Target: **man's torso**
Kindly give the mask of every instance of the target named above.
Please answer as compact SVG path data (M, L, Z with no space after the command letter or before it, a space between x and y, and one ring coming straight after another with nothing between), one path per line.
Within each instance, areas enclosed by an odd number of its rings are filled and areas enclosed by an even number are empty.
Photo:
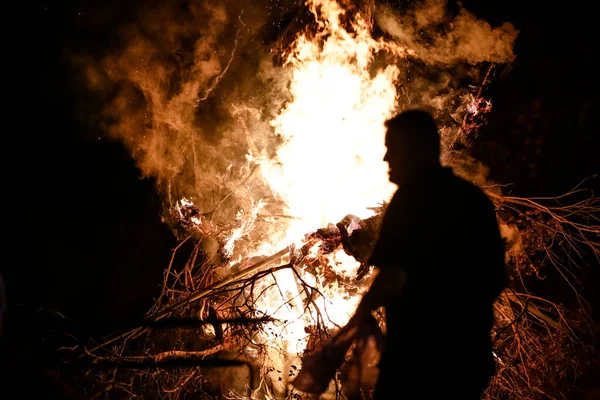
M500 239L492 204L479 189L452 174L449 169L440 169L426 173L407 184L396 193L385 214L379 241L374 250L371 260L377 266L385 264L394 265L407 271L407 283L386 308L388 339L388 352L403 353L405 359L421 355L427 357L462 354L466 357L477 358L478 354L468 355L466 349L479 347L486 357L491 356L489 336L493 321L492 302L498 290L493 287L503 255L498 248Z

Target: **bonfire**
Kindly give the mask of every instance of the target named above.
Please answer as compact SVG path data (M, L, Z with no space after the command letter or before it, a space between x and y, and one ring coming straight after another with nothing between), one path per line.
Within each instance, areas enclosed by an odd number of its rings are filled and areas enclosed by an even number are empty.
M97 89L99 80L132 82L105 110L112 122L107 128L128 146L144 174L155 177L165 200L165 219L181 242L165 270L161 296L136 327L70 350L70 360L86 367L83 380L100 395L108 393L117 397L178 398L193 394L194 398L269 399L310 399L290 386L305 358L346 324L373 278L373 267L365 262L374 243L380 219L396 187L388 181L384 142L384 120L407 107L426 106L432 109L441 127L444 164L485 189L496 205L506 243L511 285L496 302L497 323L492 333L498 372L486 394L490 398L561 398L562 388L580 374L584 340L594 333L584 298L579 309L569 309L528 292L526 284L546 267L558 268L577 294L573 266L582 263L585 252L600 256L600 202L581 186L555 199L528 199L504 195L501 186L487 180L480 163L470 157L468 150L493 106L485 91L498 72L513 60L512 45L518 33L510 24L495 29L463 10L449 22L440 2L426 2L429 11L401 13L382 4L327 0L310 0L296 7L249 74L243 61L259 50L257 30L242 9L234 15L224 6L190 6L187 14L210 22L200 28L174 27L164 40L170 44L197 35L189 57L167 65L159 44L130 31L130 44L88 74ZM377 376L377 343L365 343L359 360L351 348L323 398L369 398ZM450 66L469 76L472 84L461 88L442 70ZM467 30L481 41L464 47L460 39ZM215 57L208 57L223 37L231 39ZM134 110L127 98L140 93L144 99ZM165 81L180 79L176 89L165 89ZM383 310L374 316L385 332ZM446 26L444 36L432 36L442 26ZM213 115L226 113L226 123Z

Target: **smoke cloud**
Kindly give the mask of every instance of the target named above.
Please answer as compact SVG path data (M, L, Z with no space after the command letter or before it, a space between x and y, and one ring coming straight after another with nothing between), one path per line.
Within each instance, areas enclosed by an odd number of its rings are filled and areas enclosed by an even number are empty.
M105 104L97 121L110 136L123 142L130 151L144 176L155 178L169 206L182 197L191 199L203 213L213 212L223 199L237 189L236 184L250 172L245 170L247 153L250 148L262 150L276 143L266 139L270 131L268 121L285 100L285 72L275 68L265 41L270 39L265 26L289 9L291 5L267 13L269 2L253 2L251 7L243 8L236 1L177 4L169 3L154 9L141 11L135 23L120 28L121 46L99 61L85 55L76 56L76 61L85 73L87 84L91 92L99 96Z
M460 6L458 14L454 16L447 13L447 0L424 0L403 14L386 5L382 5L377 8L375 18L379 27L390 35L399 43L413 50L419 59L428 64L438 64L448 66L463 62L474 64L483 62L506 63L514 60L513 45L518 33L517 29L510 23L506 23L499 27L492 28L488 22L477 18L467 10Z
M165 216L176 230L176 221L171 221L173 207L183 198L189 199L216 225L227 226L240 219L240 215L254 209L260 199L269 198L263 210L266 214L275 215L281 211L281 205L248 162L253 157L274 155L282 139L275 134L271 122L290 99L291 69L282 62L282 55L297 34L306 30L314 22L306 5L297 1L229 1L168 3L153 9L140 11L136 22L120 28L121 45L99 60L89 55L81 54L73 59L83 72L90 92L101 99L103 106L99 114L92 117L110 136L120 141L128 148L144 176L155 178L165 202ZM482 82L491 63L508 63L515 58L512 50L518 31L510 24L495 28L462 9L454 17L447 14L444 0L428 0L403 14L385 5L361 7L373 11L374 21L388 39L408 50L406 58L392 60L398 65L397 111L410 107L425 107L431 110L439 121L446 150L469 133L464 128L465 117L478 111L476 89ZM378 56L373 65L383 67L391 59ZM245 228L247 233L257 227L251 224Z

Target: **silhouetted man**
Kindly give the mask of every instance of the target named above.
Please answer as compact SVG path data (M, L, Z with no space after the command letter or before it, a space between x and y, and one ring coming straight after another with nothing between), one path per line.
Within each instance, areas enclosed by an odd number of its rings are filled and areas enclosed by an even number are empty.
M389 179L399 187L385 212L377 242L368 261L377 268L378 274L370 290L365 294L355 316L358 320L376 307L386 306L386 342L380 365L380 373L375 395L375 399L475 399L481 397L495 371L490 335L493 322L493 303L507 283L504 259L504 243L500 235L493 204L481 189L453 174L452 170L440 165L440 140L436 123L429 113L415 110L402 113L386 122L386 160L389 165Z

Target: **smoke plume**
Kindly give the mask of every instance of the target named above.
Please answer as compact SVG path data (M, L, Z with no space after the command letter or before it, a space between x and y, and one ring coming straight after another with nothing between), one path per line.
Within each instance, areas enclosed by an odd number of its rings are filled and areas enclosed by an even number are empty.
M424 0L403 14L386 5L382 5L378 7L375 18L379 26L399 43L413 50L419 59L428 64L435 64L450 66L462 62L473 64L485 62L500 63L506 63L514 60L513 45L518 33L515 27L511 23L506 23L499 27L492 28L488 22L480 19L459 5L459 12L455 15L447 13L447 0Z
M238 240L254 231L259 221L257 210L271 216L283 211L281 202L265 184L251 162L256 157L274 157L284 138L275 133L272 122L291 99L290 90L293 65L284 63L285 53L298 34L315 28L315 18L310 12L328 2L315 1L304 4L294 1L216 1L167 3L155 8L141 11L135 22L119 29L121 47L112 50L100 60L84 54L77 57L78 65L82 67L90 92L99 97L104 105L96 121L109 134L127 147L144 176L154 178L165 202L165 216L177 231L176 221L172 221L173 210L186 198L215 226L236 228ZM383 69L392 62L397 68L396 111L411 107L425 107L431 110L439 122L447 155L454 144L469 135L464 119L481 112L481 98L476 94L492 64L507 63L515 59L512 50L517 31L510 23L494 28L463 9L453 16L446 12L446 1L429 0L402 12L385 5L359 5L351 9L345 0L342 5L348 9L367 10L383 33L382 40L406 50L403 57L375 54L369 69ZM245 221L242 227L234 221Z

